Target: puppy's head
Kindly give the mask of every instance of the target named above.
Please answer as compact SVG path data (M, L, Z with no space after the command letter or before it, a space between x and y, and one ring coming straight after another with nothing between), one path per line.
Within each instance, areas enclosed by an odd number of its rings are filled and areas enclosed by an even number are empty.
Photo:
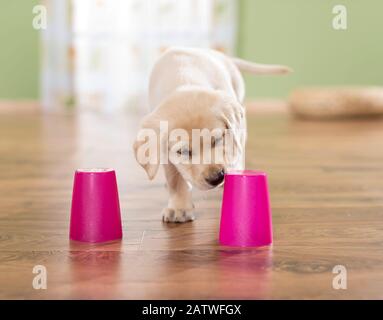
M150 179L154 178L158 170L159 164L170 163L174 165L185 180L189 182L197 188L207 190L218 186L222 184L225 172L236 163L242 151L241 132L244 119L244 108L237 102L222 93L199 90L184 90L174 94L167 99L153 112L143 119L134 147L136 159L146 171Z

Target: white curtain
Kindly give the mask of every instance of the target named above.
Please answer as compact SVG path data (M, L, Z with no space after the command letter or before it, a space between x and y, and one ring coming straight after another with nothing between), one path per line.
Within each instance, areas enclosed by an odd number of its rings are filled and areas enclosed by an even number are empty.
M64 50L66 59L50 64L43 63L45 73L55 67L53 72L66 73L67 75L56 75L60 78L73 78L73 86L62 89L72 91L58 96L65 96L68 101L74 100L76 107L111 112L125 108L143 110L149 71L155 59L169 46L176 45L208 47L231 53L235 50L236 26L236 0L72 0L66 8L67 19L58 19L52 23L61 26L50 29L49 19L46 34L55 34L60 37L44 37L45 51L44 60L53 55L57 56L60 50ZM46 1L53 12L66 0ZM50 45L53 40L67 44L67 49ZM45 95L53 95L47 83L43 83ZM65 66L59 67L53 65L64 63L69 67L65 72ZM73 71L69 68L73 64Z
M41 2L47 9L47 28L41 32L41 37L42 41L41 48L41 98L43 107L47 110L53 110L65 108L73 108L75 103L74 98L75 50L73 45L72 18L72 9L71 2L66 0L46 0Z

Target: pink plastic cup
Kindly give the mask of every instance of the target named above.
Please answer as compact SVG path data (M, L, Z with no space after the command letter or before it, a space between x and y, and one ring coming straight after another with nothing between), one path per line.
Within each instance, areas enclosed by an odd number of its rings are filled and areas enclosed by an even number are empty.
M221 245L243 247L253 247L269 245L272 243L272 224L271 213L267 181L267 175L263 172L246 170L244 171L231 171L225 175L224 189L223 196L221 214L220 235L219 240Z
M72 200L70 228L70 239L78 241L89 242L103 242L120 239L122 238L122 230L119 201L118 191L115 171L112 169L80 169L75 172Z

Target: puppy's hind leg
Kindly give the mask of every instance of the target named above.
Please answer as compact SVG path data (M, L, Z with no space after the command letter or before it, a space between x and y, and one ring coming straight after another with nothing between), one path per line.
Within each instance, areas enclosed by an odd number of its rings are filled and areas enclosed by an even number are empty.
M166 164L162 166L164 166L165 176L167 180L167 186L169 193L169 199L168 206L162 210L163 222L171 222L180 223L194 220L194 207L191 196L191 191L187 183L180 174L177 170L173 164Z

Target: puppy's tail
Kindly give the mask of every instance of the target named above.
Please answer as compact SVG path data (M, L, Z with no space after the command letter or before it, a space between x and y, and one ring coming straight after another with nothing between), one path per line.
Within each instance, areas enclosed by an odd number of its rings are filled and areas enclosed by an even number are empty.
M257 75L272 75L287 74L293 71L292 69L286 66L281 65L277 65L261 64L251 62L241 59L232 57L231 59L238 68L242 71Z

